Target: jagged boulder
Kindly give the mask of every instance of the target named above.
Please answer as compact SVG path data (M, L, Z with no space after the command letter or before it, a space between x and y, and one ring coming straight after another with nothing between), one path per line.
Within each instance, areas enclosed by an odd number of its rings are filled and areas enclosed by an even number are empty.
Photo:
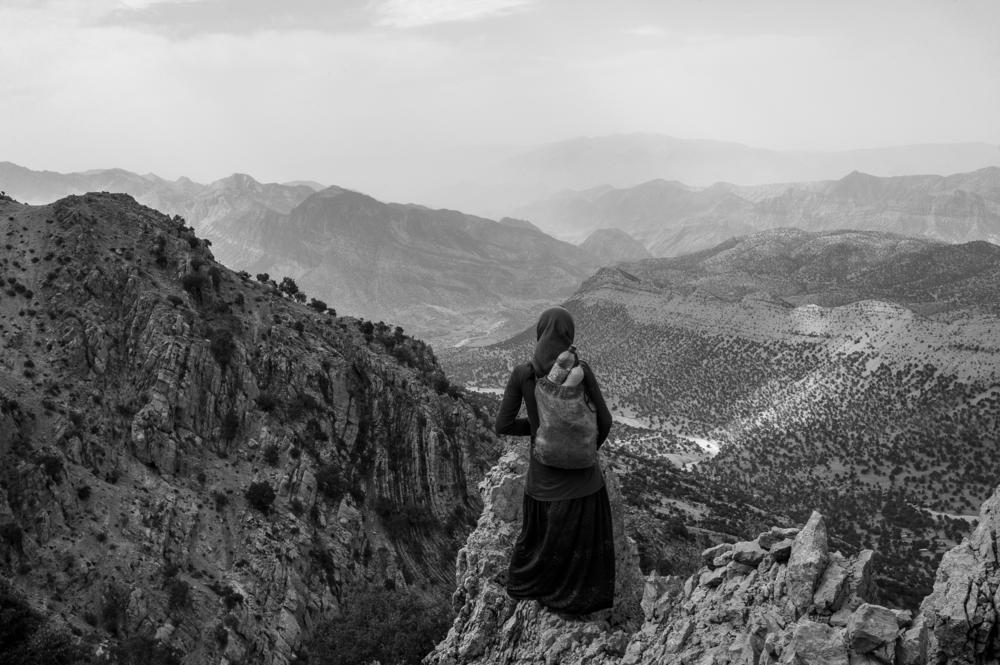
M814 511L805 526L795 537L787 567L787 575L786 580L789 605L797 616L803 615L813 602L813 594L828 563L829 557L826 526L821 514Z
M730 552L733 548L733 544L729 543L720 543L720 544L710 547L703 551L701 555L703 563L707 566L715 567L715 560ZM721 565L724 565L724 560Z
M782 665L849 665L849 655L843 639L842 631L823 623L819 623L802 619L793 628L791 640L783 649L778 663Z
M978 526L965 541L945 554L940 563L932 592L921 604L921 618L908 633L907 653L918 653L926 638L927 662L946 662L958 664L993 663L1000 661L1000 580L1000 489L981 508Z
M738 563L755 568L763 559L766 553L757 540L749 542L740 542L735 545L732 551L732 560Z
M884 607L864 603L852 615L847 624L846 633L848 644L852 651L862 654L879 651L883 654L883 659L889 659L893 657L895 641L900 632L897 618L893 611Z

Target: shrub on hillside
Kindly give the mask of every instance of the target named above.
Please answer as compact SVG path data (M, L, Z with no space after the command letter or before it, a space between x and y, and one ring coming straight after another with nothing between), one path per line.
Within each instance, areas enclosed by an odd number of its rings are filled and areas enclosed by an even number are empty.
M210 330L210 350L218 364L223 369L228 367L236 350L236 345L232 331L225 328Z
M273 411L278 406L279 402L278 398L274 394L267 392L261 392L256 401L257 405L262 411L269 412Z
M234 409L230 409L222 419L221 428L221 435L223 440L229 442L233 441L239 429L240 422L239 418Z
M58 456L54 454L43 454L38 457L37 462L43 469L52 482L59 483L62 478L64 470L62 459Z
M187 582L176 577L171 577L166 584L166 588L168 600L168 609L173 615L191 606L190 586Z
M278 286L279 290L290 297L292 297L299 292L299 288L296 283L292 278L285 276L282 279Z
M446 633L451 621L450 601L445 597L436 595L424 597L414 590L363 589L358 588L348 592L343 603L344 613L319 625L314 633L315 637L305 648L310 665L352 665L376 661L398 665L418 665L422 659Z
M197 299L201 300L204 291L210 283L209 278L199 272L192 272L184 275L181 280L182 288L188 292Z
M82 645L77 644L67 630L57 626L31 608L6 580L0 579L0 656L0 660L6 665L81 665L93 662L93 659Z
M180 665L181 659L178 652L149 635L134 635L121 643L115 650L115 661L121 665Z
M259 481L251 484L247 490L245 495L248 502L251 507L263 513L268 513L276 497L275 491L268 481Z
M280 460L280 451L278 445L273 443L265 446L263 453L263 460L270 466L277 466Z
M340 469L334 464L325 464L320 467L316 473L317 488L319 492L332 501L339 501L349 489L348 484L342 474Z

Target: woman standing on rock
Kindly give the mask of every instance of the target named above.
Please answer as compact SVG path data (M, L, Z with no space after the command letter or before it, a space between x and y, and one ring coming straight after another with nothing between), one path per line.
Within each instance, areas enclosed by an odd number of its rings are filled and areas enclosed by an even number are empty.
M537 340L532 361L515 367L508 381L496 421L496 432L501 435L530 436L532 453L529 460L523 503L522 529L515 545L508 571L507 594L515 600L534 599L553 610L569 614L584 614L613 606L615 579L615 554L610 504L602 473L595 454L593 465L583 468L561 468L541 463L535 449L536 438L541 422L535 385L545 380L560 354L573 345L575 328L572 316L563 307L553 307L542 313L536 328ZM586 363L578 362L583 370L583 387L587 403L596 415L596 447L600 447L610 431L612 420L592 370ZM523 400L528 418L516 418Z

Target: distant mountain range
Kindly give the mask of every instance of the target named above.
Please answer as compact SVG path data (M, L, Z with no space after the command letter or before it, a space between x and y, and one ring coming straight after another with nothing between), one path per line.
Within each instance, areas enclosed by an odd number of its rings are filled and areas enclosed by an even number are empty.
M978 240L1000 241L1000 167L949 176L905 176L881 178L856 172L835 181L744 187L720 183L704 189L660 179L622 190L607 186L563 194L518 211L517 217L495 221L450 210L437 210L414 204L391 204L336 186L317 191L314 183L263 184L241 173L205 185L183 178L173 181L116 169L68 174L32 171L7 162L0 164L0 188L25 201L53 199L70 192L110 190L129 193L142 203L182 217L213 244L217 258L235 269L296 279L305 291L345 313L398 324L440 346L466 342L485 343L500 340L523 328L540 308L566 298L599 267L648 257L680 254L710 247L733 237L781 226L814 230L853 228L893 232L955 242ZM575 246L548 236L538 227L581 244Z
M883 177L903 175L962 173L1000 164L1000 146L982 143L925 144L842 151L781 151L764 149L731 142L675 138L667 135L643 133L575 138L521 151L490 163L468 164L456 185L429 192L420 200L435 201L489 216L516 214L521 205L549 197L562 190L581 190L604 186L627 188L655 179L680 181L696 187L707 187L719 181L744 185L838 179L855 170Z
M794 227L810 230L859 229L892 232L951 242L982 240L1000 243L1000 168L993 167L947 176L913 176L877 177L855 171L838 180L743 187L721 183L702 189L673 181L656 180L623 190L606 186L578 192L566 192L516 211L558 237L582 239L598 228L616 228L631 234L657 256L674 256L711 247L731 237L777 227Z
M526 221L506 218L498 222L450 210L436 210L413 204L386 204L364 194L333 186L317 192L311 184L263 184L241 173L204 185L183 178L172 181L115 170L68 174L32 171L9 163L0 163L0 189L21 200L36 201L73 192L112 190L131 194L141 203L182 217L212 243L215 256L229 267L275 278L292 277L303 291L343 313L396 324L438 345L502 339L519 330L539 309L566 298L604 262L598 255L548 236Z
M429 339L454 343L484 335L496 338L514 331L504 326L520 326L539 309L568 297L585 277L596 269L600 261L576 246L555 239L527 225L499 222L447 210L434 210L415 205L387 204L357 192L331 187L310 196L285 216L275 214L233 220L204 229L218 258L227 264L256 273L293 276L305 290L322 298L340 310L403 325Z

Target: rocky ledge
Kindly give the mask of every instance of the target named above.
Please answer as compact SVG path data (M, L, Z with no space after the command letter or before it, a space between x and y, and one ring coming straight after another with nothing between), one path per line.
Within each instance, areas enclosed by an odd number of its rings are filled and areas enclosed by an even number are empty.
M618 541L618 597L615 610L578 618L557 615L535 602L515 602L504 594L503 575L519 526L526 450L521 446L505 455L480 485L485 505L477 527L458 556L455 602L458 615L448 635L425 660L425 665L463 665L477 663L609 664L636 665L674 663L709 665L822 664L826 665L952 663L997 663L1000 656L997 609L1000 605L1000 562L997 532L1000 527L1000 489L983 507L978 528L964 543L944 555L932 594L925 599L918 614L872 604L871 550L849 557L829 550L824 517L815 511L801 529L772 527L750 542L724 543L708 549L702 555L704 567L688 579L641 575L636 564L634 546L622 527L622 505L614 473L607 473Z

